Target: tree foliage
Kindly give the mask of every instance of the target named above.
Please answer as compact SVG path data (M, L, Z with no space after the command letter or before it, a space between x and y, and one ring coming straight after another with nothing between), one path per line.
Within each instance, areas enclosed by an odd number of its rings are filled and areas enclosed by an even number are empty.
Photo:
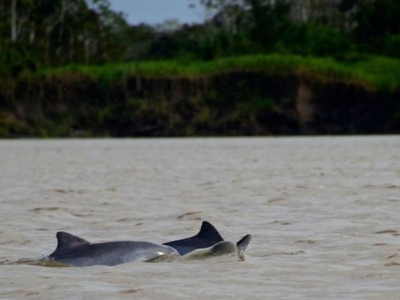
M207 14L203 24L179 24L175 21L169 20L157 26L152 26L147 24L129 25L123 13L116 12L111 9L109 0L1 0L0 5L0 75L8 74L15 75L26 69L33 70L44 67L74 64L99 64L110 62L156 59L201 59L205 60L221 57L257 53L288 53L306 55L343 57L355 53L377 53L391 56L400 57L400 2L396 0L200 0L200 5Z
M11 65L14 71L20 68L44 66L49 65L54 66L75 63L99 63L107 61L119 61L126 52L125 35L129 27L122 14L112 11L108 0L93 0L89 2L82 0L3 0L0 5L0 36L1 54L0 61L2 65Z

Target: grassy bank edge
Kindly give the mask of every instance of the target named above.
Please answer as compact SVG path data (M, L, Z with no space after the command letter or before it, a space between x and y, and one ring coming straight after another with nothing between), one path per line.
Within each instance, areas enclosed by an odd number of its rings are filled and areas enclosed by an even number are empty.
M260 71L279 76L298 75L326 80L340 80L363 85L369 88L392 92L400 87L400 60L381 56L362 56L351 59L341 60L335 60L331 58L307 57L292 55L254 55L247 56L224 58L212 61L151 61L107 64L99 66L73 65L59 68L41 70L35 73L27 74L28 77L80 76L90 76L106 84L112 84L119 81L125 77L136 75L154 77L193 77L206 76L233 71Z

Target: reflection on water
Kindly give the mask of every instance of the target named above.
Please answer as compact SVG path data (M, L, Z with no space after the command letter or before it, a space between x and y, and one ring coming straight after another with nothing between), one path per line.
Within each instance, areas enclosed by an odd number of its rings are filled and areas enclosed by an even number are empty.
M0 180L0 298L93 298L97 297L173 299L180 298L286 298L357 298L395 299L400 293L400 240L399 229L400 209L400 136L378 137L271 138L227 139L43 140L0 141L0 162L2 173ZM214 224L226 240L237 241L246 234L252 234L253 238L241 262L237 257L226 256L200 260L179 260L155 263L130 263L113 267L99 266L84 268L39 268L38 265L59 267L55 261L43 261L43 253L51 253L56 247L55 233L61 230L84 236L95 242L115 240L144 240L160 243L196 234L203 219Z
M70 265L52 260L46 259L35 259L21 258L23 259L19 259L15 262L7 261L9 262L5 263L4 264L13 265L23 264L35 266L50 267L70 267ZM0 264L3 264L1 261Z

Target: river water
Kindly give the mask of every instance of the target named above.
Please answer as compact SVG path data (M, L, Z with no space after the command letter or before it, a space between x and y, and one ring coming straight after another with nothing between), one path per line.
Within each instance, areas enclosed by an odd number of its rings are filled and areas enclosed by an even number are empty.
M400 299L400 136L355 137L344 137L164 139L13 140L0 140L0 298L61 299L135 298L166 299L192 298L211 299L235 298L240 299ZM56 249L56 231L67 231L93 242L116 240L145 240L160 243L193 235L199 230L202 219L211 222L226 240L235 242L248 233L253 237L243 262L234 256L218 257L195 261L185 260L155 263L130 263L113 267L101 266L82 268L54 268L18 263L19 259L33 259L42 257Z

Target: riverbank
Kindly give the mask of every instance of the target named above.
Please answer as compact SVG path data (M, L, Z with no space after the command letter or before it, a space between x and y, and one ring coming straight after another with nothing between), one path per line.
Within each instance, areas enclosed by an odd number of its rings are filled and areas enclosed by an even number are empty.
M223 59L208 62L164 61L94 66L72 66L56 69L42 70L35 73L25 74L14 80L2 80L0 84L0 137L30 136L35 137L106 136L162 136L263 135L400 133L400 60L381 57L359 57L340 61L326 58L275 55L263 56L258 55Z

